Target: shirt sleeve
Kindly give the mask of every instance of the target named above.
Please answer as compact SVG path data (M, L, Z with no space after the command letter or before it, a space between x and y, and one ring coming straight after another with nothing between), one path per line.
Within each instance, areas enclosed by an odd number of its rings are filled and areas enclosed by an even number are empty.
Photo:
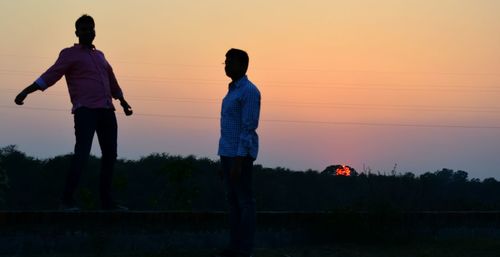
M123 94L112 68L111 65L110 66L108 62L107 69L107 70L110 82L110 86L111 94L113 97L113 98L117 99L123 96Z
M70 68L72 64L72 59L71 61L70 55L67 49L63 49L60 53L58 58L54 64L35 81L35 82L40 88L43 91L50 87L62 78Z
M258 140L255 131L258 126L260 111L260 105L261 99L260 92L254 87L249 88L242 96L242 128L239 140L237 154L239 156L246 156L250 154L251 147L255 144L254 140Z

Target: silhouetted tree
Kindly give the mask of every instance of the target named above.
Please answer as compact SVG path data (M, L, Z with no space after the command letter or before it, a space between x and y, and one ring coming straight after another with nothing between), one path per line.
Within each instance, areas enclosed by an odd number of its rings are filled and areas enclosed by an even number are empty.
M5 202L5 193L9 186L9 182L7 174L2 165L2 161L0 159L0 205L3 205Z
M448 169L425 173L417 176L410 172L402 173L390 172L386 175L363 172L352 176L334 176L337 166L331 165L321 172L312 170L302 171L294 171L283 167L271 168L255 165L254 170L254 184L258 210L279 211L335 211L340 210L359 211L478 210L500 210L500 182L493 178L483 180L469 179L467 172ZM216 175L221 163L206 158L186 157L154 153L137 160L117 160L113 185L115 196L134 210L171 210L222 211L226 209L225 193L220 178ZM0 147L0 196L4 201L0 208L21 210L48 209L57 208L71 155L64 155L44 160L34 159L17 150L15 146ZM98 189L95 182L99 175L99 158L91 157L87 166L82 175L82 182L77 192L77 199L84 209L97 209Z

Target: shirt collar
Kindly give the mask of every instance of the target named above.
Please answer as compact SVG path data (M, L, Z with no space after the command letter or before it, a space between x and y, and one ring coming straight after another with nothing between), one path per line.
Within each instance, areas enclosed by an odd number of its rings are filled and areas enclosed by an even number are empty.
M74 47L82 49L90 49L86 46L81 44L76 43L75 42ZM96 49L95 45L91 45L91 46L90 50L94 50Z
M244 76L237 80L230 83L229 84L229 89L234 88L239 88L245 83L241 83L243 82L247 80L248 80L247 75L244 75Z

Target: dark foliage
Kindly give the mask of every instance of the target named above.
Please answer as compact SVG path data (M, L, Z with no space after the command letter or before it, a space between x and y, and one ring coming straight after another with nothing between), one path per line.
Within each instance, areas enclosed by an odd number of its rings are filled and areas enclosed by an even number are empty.
M337 210L350 211L423 211L496 210L500 209L500 182L491 177L482 181L478 179L469 179L466 171L456 171L445 169L416 176L411 173L398 174L393 170L390 175L365 173L356 173L352 176L335 176L333 172L319 172L311 170L300 172L278 167L273 169L256 165L254 171L255 194L259 211L333 211ZM223 186L217 174L219 163L205 158L171 156L167 154L152 154L135 161L127 160L118 160L115 167L114 190L115 197L134 210L170 210L221 211L226 209ZM44 210L57 208L71 156L67 155L41 160L30 157L19 151L12 145L0 149L0 205L2 209L15 210ZM95 209L99 206L98 201L99 158L91 157L84 171L77 194L79 204L85 209Z

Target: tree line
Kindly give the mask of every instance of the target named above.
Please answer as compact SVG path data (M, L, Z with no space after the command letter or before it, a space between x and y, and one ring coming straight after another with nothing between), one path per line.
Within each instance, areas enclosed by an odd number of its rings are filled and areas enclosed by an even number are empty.
M493 178L481 180L468 178L467 172L444 169L432 172L427 172L418 176L412 173L398 173L393 171L388 174L365 172L358 173L354 172L349 176L336 176L329 166L322 171L309 170L305 171L294 171L284 168L267 168L257 164L254 169L254 191L259 211L302 211L307 212L330 211L484 211L500 209L500 182ZM198 211L226 211L225 195L222 182L219 177L220 163L211 159L192 156L175 156L163 153L154 153L136 160L117 160L113 185L115 197L133 210L175 210ZM0 210L48 210L57 209L71 155L63 155L45 159L33 158L20 151L14 145L0 148ZM99 158L92 156L84 170L77 194L78 202L83 209L93 210L99 207L98 196Z

